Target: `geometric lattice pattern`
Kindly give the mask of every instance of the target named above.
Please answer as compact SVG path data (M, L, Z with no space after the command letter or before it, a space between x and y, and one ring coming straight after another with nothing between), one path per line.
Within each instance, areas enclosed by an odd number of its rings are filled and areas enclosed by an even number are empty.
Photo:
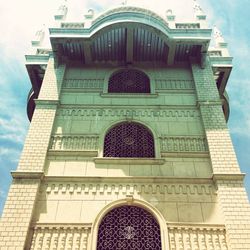
M147 75L144 73L140 71L132 69L127 69L129 70L125 70L119 71L111 76L109 80L108 88L108 92L111 93L150 93L150 81Z
M109 130L105 137L104 142L104 157L125 157L148 158L152 158L155 156L154 151L154 140L152 135L150 131L142 125L137 123L129 122L125 122L117 125Z
M161 250L161 244L160 229L159 225L153 216L148 212L141 208L134 206L123 206L114 209L107 214L102 221L99 227L98 235L97 250L145 250Z

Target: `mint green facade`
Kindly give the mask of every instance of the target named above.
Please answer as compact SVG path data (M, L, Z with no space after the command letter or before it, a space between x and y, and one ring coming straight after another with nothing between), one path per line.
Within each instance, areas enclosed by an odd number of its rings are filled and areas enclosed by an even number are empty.
M225 88L232 66L230 57L221 34L217 33L217 47L212 49L209 46L212 31L206 27L206 16L199 13L196 17L196 22L188 23L176 23L174 15L170 12L165 19L148 10L127 6L111 10L94 19L92 12L86 15L83 23L69 23L65 22L67 6L62 6L59 14L55 16L56 27L50 28L50 38L52 50L42 49L39 38L33 42L35 54L26 56L26 66L33 86L28 103L28 113L31 123L17 171L12 173L13 181L1 220L0 249L96 249L99 225L107 213L120 206L137 206L146 210L155 218L159 225L161 237L161 249L178 250L196 249L239 250L250 249L250 209L243 182L244 175L240 172L226 123L229 113L229 106ZM112 127L123 122L132 122L143 125L153 134L155 157L146 158L130 157L104 157L105 137ZM117 71L135 69L145 73L150 78L150 93L109 93L109 78Z

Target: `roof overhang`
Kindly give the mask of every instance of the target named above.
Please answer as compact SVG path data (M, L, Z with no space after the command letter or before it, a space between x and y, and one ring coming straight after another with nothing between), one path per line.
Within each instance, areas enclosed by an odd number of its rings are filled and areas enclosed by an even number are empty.
M52 49L59 64L70 59L71 62L75 60L83 64L88 64L106 62L110 61L120 63L131 63L134 61L149 61L162 62L168 65L172 65L178 62L187 61L190 56L195 56L200 57L200 53L207 53L211 37L212 29L197 29L193 28L185 29L170 29L167 22L159 16L149 11L146 11L140 8L119 8L102 15L93 21L91 26L85 28L81 26L76 28L63 24L58 28L49 28Z
M54 57L56 64L67 63L75 63L83 65L93 65L105 63L110 63L120 65L132 64L139 62L152 62L167 66L176 65L189 62L190 57L195 58L201 63L208 55L214 74L215 80L223 102L223 107L226 119L228 119L229 111L229 105L225 93L225 89L232 67L232 58L223 56L221 50L208 51L212 30L210 29L201 29L199 24L195 23L182 24L177 23L175 28L170 28L165 20L151 11L140 8L124 7L120 7L106 12L93 20L89 27L85 27L84 23L61 23L59 28L49 28L52 49L47 49L37 48L35 55L26 55L26 66L32 85L32 89L28 97L28 105L27 110L29 119L31 120L35 106L34 99L38 97L41 86L48 61L50 56Z

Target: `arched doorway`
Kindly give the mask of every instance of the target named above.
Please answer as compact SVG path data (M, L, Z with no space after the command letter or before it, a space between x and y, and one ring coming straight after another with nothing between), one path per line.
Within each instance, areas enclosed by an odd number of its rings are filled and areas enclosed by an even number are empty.
M141 250L145 249L150 250L161 250L161 240L160 227L158 223L151 213L139 207L135 206L126 205L114 209L107 213L102 220L99 227L98 231L97 250Z

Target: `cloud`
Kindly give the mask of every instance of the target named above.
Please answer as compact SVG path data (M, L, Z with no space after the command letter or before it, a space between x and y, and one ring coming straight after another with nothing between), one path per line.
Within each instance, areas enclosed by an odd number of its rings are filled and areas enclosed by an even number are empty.
M5 198L6 196L6 192L4 192L4 191L0 189L0 198Z
M230 132L237 135L244 136L249 138L250 136L250 113L248 112L250 104L250 78L249 80L243 79L237 77L237 78L233 80L228 92L229 92L230 101L231 113L231 117L229 120Z
M0 147L0 156L11 156L15 155L15 156L19 155L19 151L17 150L8 148Z
M28 125L27 118L22 116L25 114L18 115L20 114L12 114L12 116L10 117L0 117L0 142L3 140L7 140L12 141L18 144L23 144L24 139L26 134L27 128L27 123Z

